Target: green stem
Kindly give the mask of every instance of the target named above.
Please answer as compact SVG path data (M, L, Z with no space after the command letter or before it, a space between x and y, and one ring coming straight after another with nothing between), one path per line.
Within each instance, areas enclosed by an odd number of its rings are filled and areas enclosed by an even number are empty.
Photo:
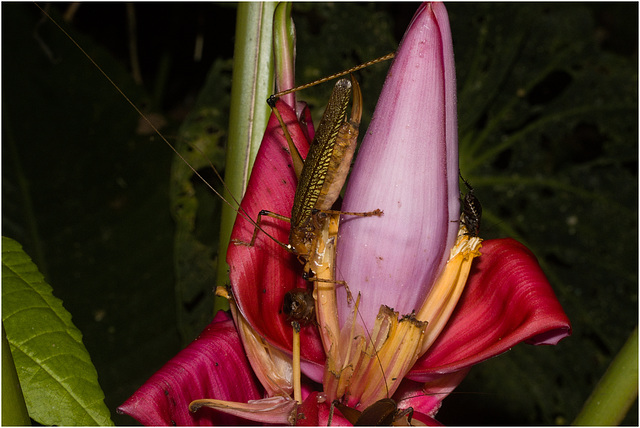
M296 40L295 29L291 16L291 10L292 6L290 2L283 2L277 6L274 16L274 44L276 91L289 89L295 87L295 46ZM291 93L280 98L289 105L295 108L295 93Z
M238 4L231 97L229 139L227 149L225 180L229 192L225 192L225 197L230 201L229 191L237 198L241 198L246 189L251 169L263 136L270 113L266 101L273 89L273 15L277 3L269 2L251 2ZM225 206L222 213L217 284L228 284L228 268L225 261L227 247L237 212L230 207ZM215 310L229 308L217 301Z
M630 407L638 397L638 330L637 325L626 342L605 373L579 413L572 425L618 425L626 415Z

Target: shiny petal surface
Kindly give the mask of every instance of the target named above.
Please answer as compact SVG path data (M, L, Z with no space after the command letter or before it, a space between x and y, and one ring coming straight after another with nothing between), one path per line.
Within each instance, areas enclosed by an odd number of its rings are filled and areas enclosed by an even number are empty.
M344 198L343 210L359 212L382 208L385 216L365 218L343 216L338 243L338 278L346 280L354 297L360 291L363 296L360 311L368 327L383 303L404 314L417 310L447 260L458 230L459 204L455 90L456 86L451 38L446 11L442 4L424 4L417 12L403 39L382 91L374 115L359 152ZM345 306L340 311L341 325L348 314L346 299L343 294L337 300Z
M262 393L258 383L251 370L233 323L225 312L219 312L212 323L205 329L197 339L168 362L146 382L123 404L118 408L118 412L130 415L144 425L229 425L246 424L248 421L209 409L205 409L195 414L189 412L188 407L191 401L204 398L215 398L232 401L245 402L262 398Z
M570 323L534 255L523 245L512 239L485 240L480 255L472 269L467 286L447 326L427 353L418 361L409 375L412 380L425 381L436 379L439 375L458 371L504 352L518 343L525 341L532 344L555 344L572 333Z
M292 329L281 309L285 294L292 289L308 287L302 277L302 265L293 254L289 253L263 232L259 231L254 246L238 245L231 243L227 252L227 262L230 267L230 277L233 293L241 313L257 332L275 346L290 353L292 341ZM246 193L241 204L241 211L250 218L256 220L261 210L267 210L290 218L297 181L291 162L291 156L280 124L272 114L254 165ZM301 330L302 358L317 365L323 365L324 354L317 329L311 324ZM305 157L309 144L292 109L278 100L278 108L300 153ZM290 224L283 220L263 216L261 224L265 232L282 243L287 243ZM238 214L231 236L233 240L249 243L254 232L254 225Z

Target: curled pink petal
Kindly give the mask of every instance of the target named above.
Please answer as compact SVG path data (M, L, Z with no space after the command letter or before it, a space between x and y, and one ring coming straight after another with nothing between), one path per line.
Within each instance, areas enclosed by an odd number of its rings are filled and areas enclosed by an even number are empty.
M455 91L456 87L450 31L444 7L438 4L425 4L418 10L401 44L382 91L372 120L361 147L344 197L343 210L359 212L383 209L383 217L364 218L343 216L338 243L337 276L346 281L353 295L361 292L363 296L359 309L368 327L383 303L404 314L417 310L447 260L458 230L459 203ZM344 292L337 300L344 306L340 311L341 323L348 314Z
M144 425L210 425L214 424L225 425L246 424L248 421L207 409L195 414L189 412L189 403L194 400L205 398L217 398L223 400L245 402L262 398L262 393L258 383L251 370L233 323L225 312L219 312L212 323L204 330L196 340L170 360L117 409L119 413L130 415Z
M214 409L229 415L233 415L247 420L267 424L289 425L293 419L298 406L297 402L289 397L279 396L273 396L258 400L252 400L246 403L224 401L212 399L197 400L191 403L190 407L191 411L197 413L206 408Z
M523 245L512 239L499 239L484 241L480 256L471 271L468 283L457 307L445 329L431 348L416 364L408 376L413 380L424 381L436 378L442 374L454 372L478 363L508 350L518 343L524 341L534 344L555 344L572 333L570 323L534 255Z

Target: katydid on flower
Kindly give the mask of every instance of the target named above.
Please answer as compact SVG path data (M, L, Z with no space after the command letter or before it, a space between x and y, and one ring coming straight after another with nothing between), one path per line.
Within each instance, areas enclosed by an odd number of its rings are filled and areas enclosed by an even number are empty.
M119 409L149 424L174 423L179 425L212 422L220 415L202 410L194 414L186 411L191 400L211 397L238 406L219 409L253 420L265 420L281 424L304 420L315 425L326 423L329 408L334 399L359 412L373 413L380 423L395 418L397 406L386 400L411 405L414 419L434 416L444 396L456 386L472 365L503 352L522 341L538 344L554 344L570 333L570 325L533 255L523 246L510 239L482 241L482 256L478 258L480 238L460 232L460 205L458 181L455 93L452 46L446 10L440 3L421 6L404 38L347 189L343 210L361 212L380 207L386 214L379 218L347 219L325 228L331 251L337 251L337 280L346 281L354 293L363 296L358 318L340 286L333 294L333 308L319 308L316 326L312 323L301 329L303 402L275 396L282 392L278 383L269 388L255 366L248 366L245 355L261 347L273 356L273 366L259 369L271 377L281 365L290 371L291 329L280 310L286 292L306 285L295 257L262 249L260 233L253 249L231 246L227 256L238 317L234 326L227 315L217 317L207 330L146 383ZM293 204L296 180L285 145L261 148L243 204L251 219L264 208L277 212L288 212ZM245 218L234 233L234 239L249 240L255 227ZM259 339L254 348L239 348L244 330L253 329ZM281 108L280 112L289 132L303 131L288 123L298 122L293 109ZM287 238L280 225L268 224L264 229L282 242ZM283 129L275 117L266 131L274 135ZM417 399L401 401L415 390L425 392ZM275 209L263 205L274 198L281 204ZM317 290L334 287L336 283L320 282ZM403 316L414 312L417 323ZM239 388L253 391L242 397ZM287 169L286 179L276 173ZM346 345L359 340L355 349ZM385 304L397 310L379 309ZM269 399L248 402L268 395ZM316 391L321 382L324 393ZM322 265L334 261L330 256ZM421 144L413 148L406 143Z

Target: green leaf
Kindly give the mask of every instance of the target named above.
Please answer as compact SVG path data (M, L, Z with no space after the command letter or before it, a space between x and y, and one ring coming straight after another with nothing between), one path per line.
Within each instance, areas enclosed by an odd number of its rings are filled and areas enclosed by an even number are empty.
M30 258L16 241L3 237L2 244L2 283L3 321L31 419L45 425L103 425L112 424L109 412L104 403L104 395L98 383L97 373L82 342L82 334L72 323L71 316L64 308L61 301L53 296L51 288Z
M12 425L26 426L31 424L26 405L13 359L9 343L6 336L6 332L3 325L2 330L2 419L1 423L5 426Z

